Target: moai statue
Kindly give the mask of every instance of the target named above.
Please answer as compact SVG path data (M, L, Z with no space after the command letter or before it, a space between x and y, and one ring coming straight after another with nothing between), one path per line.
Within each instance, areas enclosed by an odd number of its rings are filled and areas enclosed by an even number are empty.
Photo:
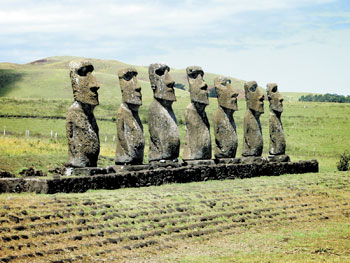
M211 159L211 150L212 152L211 143L210 128L208 119L205 110L206 107L209 103L207 85L203 79L204 73L201 67L195 66L186 67L187 78L189 83L191 102L187 107L185 111L186 135L183 156L183 160L194 160Z
M69 158L67 165L73 167L96 167L100 150L99 131L94 114L93 113L95 107L99 104L97 91L99 87L94 76L92 74L94 67L89 61L83 60L81 61L73 61L69 63L70 71L70 75L73 91L74 101L67 111L66 124L66 135L68 140Z
M256 157L262 155L263 147L263 142L262 131L260 121L260 116L264 111L264 96L258 88L256 81L249 81L251 82L246 82L244 86L247 108L244 119L244 133L243 146L242 157Z
M233 116L234 111L237 111L238 109L237 101L238 93L231 85L231 79L224 77L217 77L214 81L214 85L216 90L218 102L219 106L214 115L214 119L213 121L214 125L215 143L216 141L215 157L216 159L227 158L235 158L238 144L238 140L237 135L235 122Z
M143 131L143 126L139 117L138 110L142 103L141 88L136 78L138 73L135 68L126 68L119 70L118 74L122 96L122 103L119 108L117 114L117 129L116 152L115 164L142 164L143 160L145 141Z
M289 161L289 157L285 155L286 142L285 139L284 132L281 120L281 115L283 111L283 99L278 90L278 85L275 83L268 83L267 86L267 95L269 102L270 110L269 123L270 143L269 152L271 160Z
M148 121L150 137L149 156L149 162L171 160L169 161L177 162L179 154L180 142L179 132L175 115L172 108L172 104L176 99L174 89L175 82L174 82L169 73L170 69L166 64L151 64L149 67L149 75L150 81L154 94L154 99L150 106L148 114Z

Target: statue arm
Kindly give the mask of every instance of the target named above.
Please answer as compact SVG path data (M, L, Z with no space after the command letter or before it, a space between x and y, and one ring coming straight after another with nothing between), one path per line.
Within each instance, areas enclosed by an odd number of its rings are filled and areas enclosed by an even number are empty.
M162 148L161 147L161 143L159 142L164 142L168 141L163 138L164 133L160 132L159 131L164 128L165 123L163 123L158 113L151 111L151 109L150 108L149 116L148 121L149 119L149 127L151 143L154 144L152 145L158 149Z
M128 138L129 137L125 136L125 124L126 126L125 120L123 116L124 115L119 112L117 114L117 134L118 140L122 148L127 150L128 148Z

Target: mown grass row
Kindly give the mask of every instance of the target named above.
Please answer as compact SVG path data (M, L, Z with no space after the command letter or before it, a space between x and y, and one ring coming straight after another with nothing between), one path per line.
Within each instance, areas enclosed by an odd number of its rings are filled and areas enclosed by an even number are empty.
M288 175L277 177L266 177L227 181L215 181L134 189L122 189L110 191L92 191L82 194L58 194L53 196L29 194L4 194L0 196L0 218L2 235L0 241L0 259L10 262L44 262L50 260L54 262L74 261L79 262L94 262L101 260L107 262L139 262L148 258L150 262L166 262L167 256L172 255L169 262L175 262L176 252L185 260L203 260L203 255L215 260L215 247L228 238L233 240L239 235L243 236L249 233L260 233L261 240L241 239L240 250L233 242L232 247L244 255L260 251L250 246L257 246L277 256L282 249L289 253L290 249L285 247L285 243L300 242L307 251L324 251L320 254L309 254L308 258L322 259L324 255L340 260L349 259L350 254L341 248L348 248L350 207L349 173L324 173L317 176L313 174L299 175ZM344 229L337 229L337 234L344 239L330 240L326 246L320 246L316 243L304 243L311 237L301 228L295 228L302 223L304 227L323 222L324 230L320 233L331 232L335 222ZM279 240L287 240L280 243L266 244L265 239L270 239L272 229L278 228ZM190 247L192 252L199 251L200 246L208 246L207 239L213 247L209 247L200 255L186 254L185 246ZM221 255L227 257L223 262L234 262L242 255L233 255L227 251ZM296 237L295 231L299 231L303 236ZM195 249L197 241L200 245ZM296 254L302 255L300 251Z

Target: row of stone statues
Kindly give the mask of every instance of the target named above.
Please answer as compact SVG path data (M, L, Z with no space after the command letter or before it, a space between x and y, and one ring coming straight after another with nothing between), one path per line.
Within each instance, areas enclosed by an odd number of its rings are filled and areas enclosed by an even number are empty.
M92 73L94 68L89 61L72 61L69 66L74 98L74 102L68 110L66 122L66 130L69 148L69 166L76 167L96 167L100 148L97 124L93 112L95 106L99 104L97 91L99 88ZM170 74L170 68L164 64L150 64L149 69L149 78L154 97L148 112L148 120L150 139L149 153L148 158L150 162L161 161L171 161L176 162L179 156L180 144L179 132L175 115L172 108L172 104L176 99L174 89L175 83ZM137 70L131 67L119 70L118 74L122 96L122 103L118 109L117 116L116 164L142 164L144 153L145 142L142 124L137 111L142 104L141 86L137 83ZM212 152L209 122L205 110L209 103L208 92L208 87L204 80L204 72L200 66L190 66L186 70L190 91L191 102L187 107L185 112L186 134L182 159L187 161L194 160L211 160ZM238 93L231 85L230 79L223 77L218 77L214 81L219 106L214 115L215 151L215 159L235 158L238 144L236 128L233 113L238 109L237 102ZM244 87L247 109L244 119L244 126L243 157L254 157L262 155L263 141L260 120L260 116L264 111L264 96L259 89L255 81L245 83ZM283 100L275 83L267 84L267 96L270 103L270 147L269 152L273 157L284 156L286 143L281 120L281 114L283 110Z

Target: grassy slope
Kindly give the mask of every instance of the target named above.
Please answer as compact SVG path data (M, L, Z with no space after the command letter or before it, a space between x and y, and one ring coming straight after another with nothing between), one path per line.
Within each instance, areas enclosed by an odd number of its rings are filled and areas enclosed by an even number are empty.
M323 103L285 102L282 118L287 142L287 153L291 156L292 160L317 158L320 162L321 171L332 171L336 169L336 164L341 153L350 148L350 141L346 139L349 135L348 126L350 122L350 104ZM65 120L29 119L0 118L0 131L6 126L8 137L0 136L0 168L18 172L22 167L35 166L47 170L47 166L51 167L66 160ZM70 100L55 100L13 99L5 98L0 100L0 113L46 116L65 116L65 113L71 102ZM116 127L114 122L98 121L100 129L100 136L102 143L102 154L114 158L115 145L112 140L116 133ZM178 120L182 145L180 151L181 155L185 135L184 112L189 101L188 97L180 97L174 104L174 110ZM119 97L112 103L105 102L96 108L95 113L96 117L112 119L115 115L121 101ZM237 156L241 156L243 121L245 109L245 101L239 100L239 110L234 114L239 140ZM144 103L140 109L140 117L143 122L146 140L145 161L147 161L148 146L149 138L147 122L148 117L147 110L152 100L151 98L145 98ZM265 146L263 155L267 155L269 140L268 123L269 109L265 103L265 113L261 117ZM38 140L49 145L53 143L61 150L41 149L41 153L32 150L35 145L27 149L28 144ZM217 107L216 99L211 99L206 111L212 128L212 117ZM58 133L59 142L50 141L51 130ZM42 164L40 153L50 157L46 165ZM25 130L30 130L31 138L24 138ZM213 129L211 131L213 145L214 141ZM12 150L16 148L21 148L16 153ZM103 142L107 136L107 143Z
M194 183L154 186L145 188L91 191L81 194L36 195L32 194L0 194L0 215L2 235L0 242L0 260L13 255L12 263L37 262L181 262L222 262L350 262L350 205L349 201L350 195L349 172L292 175Z
M0 96L23 98L69 99L71 99L72 94L68 71L68 65L71 60L80 58L74 57L50 57L38 61L22 65L10 63L0 63ZM95 75L101 87L99 92L101 100L113 100L120 97L120 91L117 73L119 69L130 65L114 60L89 59L93 64L95 68ZM139 72L138 78L143 89L144 96L152 96L152 92L149 85L148 70L147 66L134 66ZM184 69L171 69L171 75L176 83L182 83L188 90L188 85ZM232 85L240 91L241 97L243 96L243 87L244 81L236 78L232 78ZM205 73L205 79L210 89L213 86L214 78L218 75L210 73ZM295 94L289 92L285 99L294 101L305 93ZM177 89L177 96L186 96L185 92Z

